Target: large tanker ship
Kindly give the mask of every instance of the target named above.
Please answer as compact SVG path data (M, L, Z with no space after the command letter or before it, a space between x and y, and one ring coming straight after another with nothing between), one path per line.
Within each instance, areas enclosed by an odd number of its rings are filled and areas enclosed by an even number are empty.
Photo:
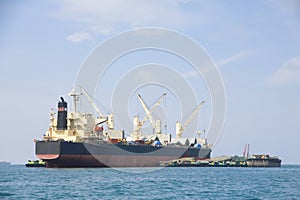
M35 140L35 152L38 158L46 162L46 167L54 167L58 168L67 167L153 167L160 166L160 162L185 157L194 157L199 159L210 158L211 150L211 145L208 144L206 138L189 138L183 138L182 133L184 129L188 124L190 120L183 125L178 121L176 125L176 137L172 138L171 134L165 134L161 133L159 120L153 120L151 114L160 103L165 94L161 96L154 106L150 110L139 94L138 97L141 102L146 113L144 119L140 121L137 115L134 119L134 129L128 138L123 130L115 130L114 125L114 117L112 113L104 116L93 102L86 91L82 88L81 94L73 90L69 95L73 97L73 111L68 113L68 104L62 97L58 105L57 115L52 109L50 113L50 121L49 128L42 140ZM79 112L76 108L79 98L83 94L86 96L97 112L99 116L96 117L92 114ZM146 120L150 120L153 127L154 132L148 136L141 135L141 128ZM204 102L202 102L195 110L192 115L193 117L199 110Z

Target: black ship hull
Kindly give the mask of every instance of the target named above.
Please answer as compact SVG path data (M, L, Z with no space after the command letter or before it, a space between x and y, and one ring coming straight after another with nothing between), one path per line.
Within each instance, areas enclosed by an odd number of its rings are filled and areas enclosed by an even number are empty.
M165 147L161 147L146 145L111 144L103 143L98 144L81 142L68 142L60 140L58 141L36 141L36 154L38 158L44 160L46 163L46 167L66 168L67 167L156 167L160 166L160 162L185 157L194 157L202 159L210 158L211 150L207 148L179 147L175 147L169 146Z

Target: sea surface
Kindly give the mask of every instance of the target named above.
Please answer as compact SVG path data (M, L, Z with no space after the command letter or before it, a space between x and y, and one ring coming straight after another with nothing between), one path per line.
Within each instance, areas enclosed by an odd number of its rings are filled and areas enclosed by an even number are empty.
M0 166L0 199L300 199L300 165L284 165L280 168L203 168L199 167L181 168L121 168L117 169L103 168L56 169L40 168L27 168L21 165L12 165L10 166Z

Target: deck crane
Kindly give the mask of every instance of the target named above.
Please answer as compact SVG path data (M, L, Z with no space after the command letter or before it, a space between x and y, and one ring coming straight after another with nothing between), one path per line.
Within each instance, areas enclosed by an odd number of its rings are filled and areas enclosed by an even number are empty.
M84 94L87 98L90 103L96 111L98 113L99 117L103 117L102 113L100 111L89 95L86 90L82 87L81 88L81 89Z
M185 123L182 126L182 123L178 121L176 124L176 138L181 138L183 132L191 122L198 112L205 102L206 101L202 101L193 112Z
M160 104L162 100L166 95L166 93L164 93L158 100L153 107L149 110L141 96L142 95L138 95L138 97L146 113L146 117L148 117L150 121L152 126L155 131L156 134L160 134L161 132L161 124L160 120L156 120L156 121L154 120L151 114Z
M156 126L155 122L152 116L151 115L157 108L160 105L163 98L166 94L167 93L164 93L153 106L150 110L148 108L145 103L140 94L138 94L138 97L146 113L146 115L142 121L139 120L138 116L135 116L134 119L134 131L132 135L135 139L139 139L140 134L141 135L140 131L142 127L147 120L148 119L150 119L151 125L152 123L153 128L156 127L160 129L160 127Z
M81 89L83 93L87 98L90 103L96 111L99 116L99 120L98 124L100 124L104 122L107 122L108 126L108 128L112 130L113 129L114 129L113 115L112 113L107 116L109 117L104 117L103 115L94 102L87 92L82 86Z

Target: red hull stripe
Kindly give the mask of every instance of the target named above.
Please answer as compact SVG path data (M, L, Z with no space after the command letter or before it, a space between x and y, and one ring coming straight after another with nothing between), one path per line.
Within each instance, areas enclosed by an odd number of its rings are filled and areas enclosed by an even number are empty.
M57 154L37 154L36 156L40 159L48 160L49 158L49 160L54 159L56 159L61 155Z

